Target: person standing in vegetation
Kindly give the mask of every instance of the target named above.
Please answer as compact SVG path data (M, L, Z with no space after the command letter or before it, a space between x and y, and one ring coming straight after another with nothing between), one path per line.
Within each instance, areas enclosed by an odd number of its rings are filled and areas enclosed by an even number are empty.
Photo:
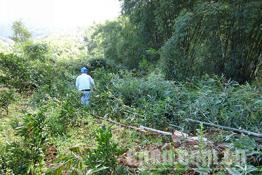
M89 102L91 94L91 90L94 89L94 85L95 86L93 78L88 74L88 68L84 67L83 67L79 70L81 71L81 75L78 76L76 80L76 86L79 91L82 91L83 95L81 98L81 103L86 106L90 103Z

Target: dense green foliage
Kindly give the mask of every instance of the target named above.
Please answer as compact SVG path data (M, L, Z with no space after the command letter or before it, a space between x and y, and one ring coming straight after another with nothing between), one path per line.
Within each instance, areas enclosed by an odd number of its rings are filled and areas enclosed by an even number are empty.
M167 138L152 137L118 127L114 127L100 118L110 118L129 125L141 125L172 132L171 124L183 132L198 135L199 143L196 148L202 154L209 145L204 141L205 128L189 123L184 119L189 118L262 133L262 113L261 62L261 8L261 1L255 0L248 2L243 0L235 1L202 1L198 0L184 1L158 0L122 0L123 15L117 20L94 26L88 30L84 39L85 44L74 38L31 40L31 35L21 22L14 23L14 45L8 49L0 47L0 104L1 111L0 124L0 174L57 174L149 174L139 168L131 171L119 163L118 156L130 149L145 148L154 144L158 147L167 142ZM245 167L227 168L223 165L212 167L186 165L178 163L174 165L161 165L165 169L155 173L174 173L174 169L178 169L177 173L192 173L245 174L258 170L262 159L262 146L247 136L223 135L216 134L213 143L226 142L231 149L241 149L246 151L249 157L255 155L256 161L249 160ZM74 83L81 66L87 66L95 80L96 87L92 94L90 106L84 108L80 102L81 93L75 89Z
M15 94L14 90L10 89L12 90L6 89L1 89L0 92L0 106L1 112L4 111L5 111L8 116L8 109L10 104L14 101L15 101Z
M46 44L41 44L43 43L37 44L32 44L30 43L25 46L24 45L24 50L25 54L29 57L30 60L34 60L34 59L36 60L45 61L48 53L49 51L48 45Z
M141 37L134 27L130 24L128 19L123 17L116 21L108 22L105 24L96 26L91 36L86 37L86 40L89 54L97 56L97 52L103 50L102 56L109 60L109 61L113 61L118 64L121 64L130 68L136 67L139 63L142 53L143 44L142 43Z
M226 81L225 78L204 76L201 80L197 79L186 83L167 81L161 75L154 73L142 78L136 78L133 74L126 72L120 73L110 73L104 74L104 70L96 71L95 78L100 79L98 83L102 82L99 85L100 96L94 97L93 108L99 107L102 115L109 113L116 117L120 116L125 117L126 121L136 121L141 124L155 128L164 128L170 123L178 124L188 129L192 129L192 125L188 125L184 120L186 118L192 118L204 121L211 122L234 127L239 127L256 131L261 132L261 114L262 103L261 88L254 88L248 84L242 85L232 81ZM101 110L101 105L106 109ZM110 104L111 108L107 108Z
M164 62L164 66L167 71L174 70L174 73L166 73L170 78L175 77L182 79L185 74L188 77L198 74L207 73L224 74L227 78L231 78L240 82L244 82L255 78L261 65L261 50L259 49L261 46L261 30L259 33L259 20L262 16L259 12L261 7L261 2L257 1L250 2L242 1L238 1L230 3L217 1L219 2L206 2L193 4L193 8L189 10L182 9L175 21L175 23L172 36L167 41L162 48L162 53L161 57Z
M160 66L165 75L168 79L181 80L194 76L206 74L213 74L222 75L242 83L252 80L260 76L261 70L261 43L261 14L260 12L262 4L259 0L246 1L242 0L236 1L198 1L200 0L188 1L156 0L149 1L139 0L123 0L123 14L126 16L120 18L116 21L106 23L98 27L87 42L91 46L98 46L103 49L105 58L109 59L122 64L130 68L138 68L146 62L157 67L156 62Z
M27 59L29 58L23 56L19 56L15 54L6 54L0 53L0 66L2 74L0 76L1 81L7 86L15 88L19 90L20 91L26 90L33 89L40 86L46 84L50 84L48 83L52 78L52 71L51 62L47 62L43 64L42 60ZM38 56L42 58L42 54Z
M99 172L99 174L111 174L115 172L115 169L117 165L117 160L116 158L118 150L117 149L117 144L113 142L112 141L112 133L110 129L103 126L103 127L97 130L96 136L96 140L98 144L98 147L94 150L93 150L87 155L86 162L90 167L91 168L97 168L98 165L102 167L106 167L108 168L104 170Z

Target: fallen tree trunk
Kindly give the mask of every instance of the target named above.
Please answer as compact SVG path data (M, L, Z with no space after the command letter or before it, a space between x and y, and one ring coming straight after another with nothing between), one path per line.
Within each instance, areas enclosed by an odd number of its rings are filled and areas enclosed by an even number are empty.
M258 140L262 140L262 134L249 131L240 129L233 128L225 126L223 126L211 123L199 121L200 120L195 120L187 118L186 117L185 121L193 123L197 123L199 124L203 123L201 124L212 127L219 128L223 130L232 131L236 133L243 134L247 134L245 135L252 136L257 138L261 138Z
M95 118L106 121L115 125L126 128L135 130L136 131L144 133L148 133L157 134L163 136L167 136L171 137L171 139L175 142L179 142L183 140L184 142L188 142L188 143L192 144L192 142L199 142L199 138L197 137L189 137L189 135L185 133L178 131L177 132L175 129L173 133L160 130L154 129L155 128L146 127L142 125L139 126L141 127L136 127L131 125L127 125L107 118L107 115L106 115L103 117L96 116L92 114ZM207 143L212 143L209 141L205 138L203 138L203 141Z
M136 126L127 125L117 122L108 118L96 116L95 117L101 120L103 120L108 122L119 126L122 127L131 129L136 130L136 131L145 133L147 131L140 129L142 128L134 127Z
M103 117L96 116L92 114L90 114L97 118L101 120L103 120L113 124L117 125L121 127L132 129L137 131L140 132L146 133L149 132L162 135L167 136L172 136L172 133L171 132L167 132L151 128L140 125L140 127L136 127L134 126L128 125L121 123L118 122L110 119L106 117L108 116L106 115Z
M147 127L140 125L140 128L143 130L152 132L162 135L171 136L174 135L170 132L167 132L159 130L152 128Z

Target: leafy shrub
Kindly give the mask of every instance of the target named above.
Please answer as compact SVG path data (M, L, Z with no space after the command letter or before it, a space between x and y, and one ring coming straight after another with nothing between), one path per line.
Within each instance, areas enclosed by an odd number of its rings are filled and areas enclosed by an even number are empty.
M21 89L19 90L25 89L31 86L29 82L28 83L29 76L27 67L26 63L24 59L13 54L4 54L0 53L0 65L1 75L0 73L1 79L5 85L15 87L13 88Z
M32 150L25 145L21 143L12 143L8 145L7 145L3 151L5 151L0 153L0 172L4 174L10 173L11 174L43 174L45 170L44 154L43 153L42 149L38 148L35 148Z
M21 142L13 142L0 147L0 167L3 174L8 173L6 172L17 174L43 174L45 170L44 154L43 151L47 142L47 133L45 123L45 117L42 110L35 114L26 114L23 118L22 125L16 128L16 134L21 137Z
M32 61L28 60L25 58L12 54L4 54L0 53L0 69L1 71L0 78L6 86L10 86L14 88L21 90L19 91L30 90L35 89L35 88L45 84L49 84L53 77L52 74L52 64L47 62L42 62L39 60Z
M0 152L0 174L9 174L7 173L14 174L27 174L29 168L31 163L31 158L30 160L31 154L31 153L29 149L25 147L24 146L24 145L16 143L10 143L12 144L5 145L1 145Z
M143 112L141 112L144 117L142 118L137 119L139 122L140 123L146 126L150 126L150 127L162 129L166 129L169 124L174 122L174 118L175 118L173 114L174 109L173 104L171 98L168 98L164 100L159 100L153 103L154 102L148 103L144 102L144 104L143 108L141 105L141 108Z
M8 108L12 101L13 102L15 100L15 96L14 92L15 94L14 90L6 89L0 89L0 108L4 110L7 114L8 116Z
M116 159L117 153L118 151L117 146L112 140L112 134L110 128L106 128L104 125L102 128L98 129L96 134L97 148L94 150L90 151L90 152L87 156L86 160L86 164L91 168L97 168L97 166L105 167L109 168L99 172L98 174L111 174L114 172L117 165L117 161Z
M31 147L41 147L45 144L47 140L48 134L46 130L46 121L45 123L46 117L43 110L40 110L38 113L34 114L27 114L23 117L23 121L22 126L18 127L17 130L19 135L24 139L25 143L29 145Z
M68 98L59 102L54 102L59 104L47 104L52 110L49 114L48 112L49 117L47 117L46 122L47 122L48 130L51 135L62 135L66 134L67 129L77 124L77 119L82 116L81 115L81 110L79 110L81 105L78 98L76 101L72 100L77 98L72 97L76 94L71 94L71 95L67 97ZM79 95L75 96L78 97L78 96Z
M134 77L133 78L131 74L124 75L124 77L113 80L112 85L117 97L122 97L126 105L134 105L138 106L140 103L139 99L144 98L147 100L145 101L152 102L158 100L164 99L166 97L171 95L173 89L172 84L171 82L167 81L165 81L163 77L161 75L152 73L148 77L139 79Z
M47 101L39 109L36 113L32 114L29 113L24 116L21 123L14 124L16 131L17 135L21 137L21 142L15 143L1 147L0 146L0 151L3 150L0 154L0 165L3 173L10 171L16 174L42 174L46 171L46 166L44 160L44 153L48 145L48 137L53 136L61 135L66 134L67 128L75 125L79 116L83 115L79 109L80 105L80 101L78 97L78 93L73 93L76 91L71 91L73 92L64 97L60 101L56 99ZM17 156L12 157L13 154Z
M95 68L104 68L109 67L109 65L105 59L101 59L97 58L99 59L91 59L87 62L89 62L90 67L94 69Z
M59 164L50 169L50 174L54 174L61 175L66 173L71 174L81 174L87 172L87 167L83 158L86 153L87 155L88 150L78 145L70 148L69 149L69 154L65 155L59 155L57 162L59 162Z
M64 155L60 155L56 162L60 163L49 172L52 174L61 174L65 173L76 174L82 173L91 174L93 173L98 174L111 174L115 173L117 162L116 157L118 153L118 149L116 144L112 140L112 134L110 128L102 127L96 131L97 148L93 149L88 148L83 146L77 145L69 149L69 154Z
M39 43L33 44L30 43L26 45L25 44L24 49L25 54L29 59L34 60L38 60L43 61L47 58L49 50L48 45L43 43Z

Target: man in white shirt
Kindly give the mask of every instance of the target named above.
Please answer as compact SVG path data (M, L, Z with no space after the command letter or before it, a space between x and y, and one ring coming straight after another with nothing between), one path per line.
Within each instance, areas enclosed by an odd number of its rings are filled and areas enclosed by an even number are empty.
M93 78L89 75L88 74L88 69L86 67L82 67L81 70L81 75L78 76L76 80L76 86L79 91L82 91L83 95L81 98L81 103L86 106L89 104L90 97L91 95L91 91L94 87L95 86Z

